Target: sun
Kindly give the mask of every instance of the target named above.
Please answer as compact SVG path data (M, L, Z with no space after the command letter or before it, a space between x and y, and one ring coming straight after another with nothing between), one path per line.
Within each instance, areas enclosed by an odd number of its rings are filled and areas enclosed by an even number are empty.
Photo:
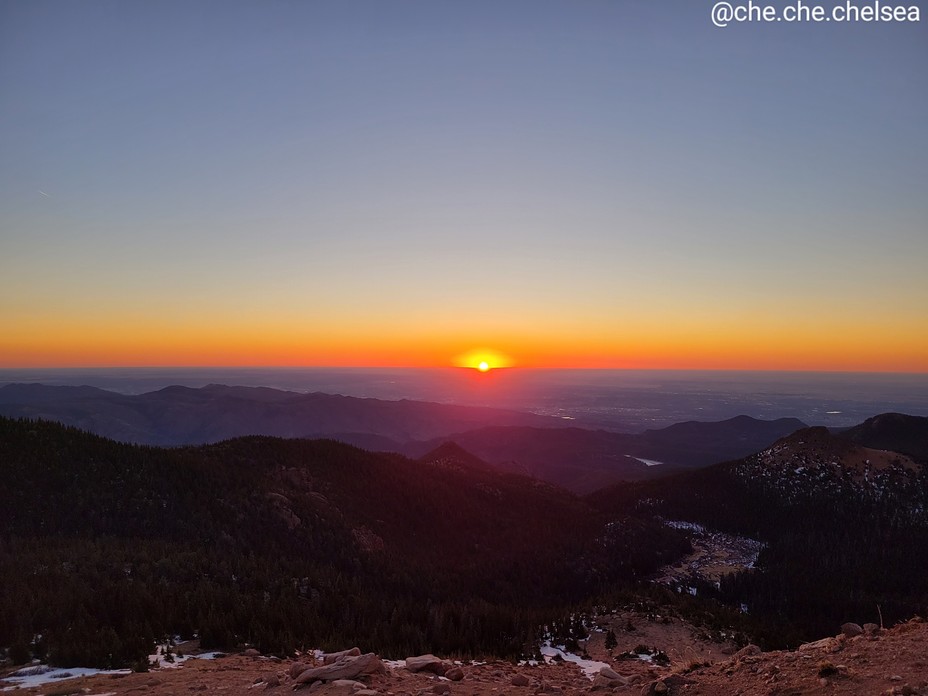
M478 347L462 353L454 357L452 364L457 367L463 368L480 373L488 373L495 372L500 369L513 367L513 360L507 355L495 349L484 347Z

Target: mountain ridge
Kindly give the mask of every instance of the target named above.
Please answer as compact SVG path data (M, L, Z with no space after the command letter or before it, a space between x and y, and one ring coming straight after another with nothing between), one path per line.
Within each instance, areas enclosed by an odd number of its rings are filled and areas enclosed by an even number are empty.
M751 454L769 445L778 438L808 426L800 420L789 418L765 421L745 415L717 422L690 421L638 434L621 433L572 427L546 429L529 426L490 426L441 438L441 441L453 441L480 458L503 469L550 481L580 494L586 494L621 480L637 480L661 477L682 469L700 467ZM438 439L422 443L410 443L403 451L413 457L441 443ZM641 459L656 460L658 464L649 466Z
M917 460L928 462L928 417L915 416L893 412L889 412L876 415L853 427L840 431L838 435L873 449L890 449L909 456Z
M563 419L516 411L405 400L389 401L316 392L306 394L266 388L211 384L201 388L171 386L138 395L124 395L89 387L59 387L31 384L13 384L0 387L0 415L51 419L122 441L142 444L176 446L212 443L239 436L258 435L281 437L332 438L370 450L397 452L415 459L448 441L455 441L478 458L499 469L532 476L583 494L620 480L636 480L662 476L678 468L702 466L755 452L805 424L793 418L762 421L745 415L714 423L691 421L636 434L581 428Z
M121 441L143 444L174 446L209 443L244 435L266 435L282 437L325 437L340 433L363 433L402 442L412 439L426 439L494 422L558 427L562 421L549 417L509 410L406 400L390 401L317 392L305 394L260 387L234 387L215 385L197 389L175 385L137 395L126 395L90 387L65 387L31 384L11 384L0 387L0 416L43 418L74 426Z

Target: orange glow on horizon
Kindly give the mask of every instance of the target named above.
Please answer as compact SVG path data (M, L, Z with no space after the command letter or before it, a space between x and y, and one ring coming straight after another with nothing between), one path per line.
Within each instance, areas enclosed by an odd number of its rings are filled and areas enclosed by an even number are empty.
M267 319L262 322L234 322L225 317L208 319L193 316L187 321L146 321L142 318L77 317L63 315L40 318L33 316L8 324L0 340L0 368L182 366L251 367L458 367L476 370L485 362L489 373L501 368L756 370L928 373L928 325L910 322L904 324L871 319L866 327L838 320L822 323L747 319L741 322L724 322L703 317L688 323L627 322L621 327L566 318L561 324L539 329L539 323L481 331L479 326L431 327L420 322L391 329L379 325L287 322ZM461 346L474 345L468 334L484 333L486 344L461 352Z

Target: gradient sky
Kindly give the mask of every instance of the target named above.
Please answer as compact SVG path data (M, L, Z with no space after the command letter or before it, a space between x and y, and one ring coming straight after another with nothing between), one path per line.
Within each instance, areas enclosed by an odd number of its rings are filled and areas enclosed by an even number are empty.
M446 365L485 349L518 366L649 367L928 371L928 17L911 24L711 24L708 0L456 0L185 2L0 0L0 366L161 365Z

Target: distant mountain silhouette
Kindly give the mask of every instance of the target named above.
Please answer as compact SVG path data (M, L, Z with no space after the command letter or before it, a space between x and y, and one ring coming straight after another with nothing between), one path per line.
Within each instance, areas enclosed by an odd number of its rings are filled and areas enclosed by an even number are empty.
M666 475L680 468L705 466L751 454L768 446L777 439L807 426L801 421L789 418L767 421L741 416L716 423L687 422L639 434L626 434L576 428L492 427L456 434L448 438L483 460L504 469L552 482L579 493L588 493L621 480L642 480ZM406 446L405 452L415 455L434 446L436 441Z
M560 419L500 409L472 407L403 400L391 401L317 393L306 394L263 388L211 385L198 389L176 386L138 395L125 395L89 387L67 387L32 384L12 384L0 388L0 415L48 419L121 441L140 444L165 445L205 444L244 435L265 435L283 437L330 437L372 449L399 450L402 442L443 437L455 432L491 425L507 425L557 427L564 423Z
M500 409L470 407L405 400L391 401L317 393L305 394L264 388L211 385L198 389L176 386L138 395L124 395L91 387L64 387L14 383L0 388L0 415L50 419L123 442L167 446L205 444L248 435L287 437L331 438L372 451L396 452L417 458L451 440L475 457L499 469L551 482L578 493L587 493L620 480L642 480L666 475L679 468L704 466L754 453L806 424L794 418L765 421L743 416L715 423L689 422L638 434L627 434L571 427L562 419Z
M778 439L808 426L797 418L784 418L768 421L743 415L717 422L690 421L676 424L660 429L647 431L640 436L641 445L635 454L646 458L689 466L704 466L752 454L769 445Z

